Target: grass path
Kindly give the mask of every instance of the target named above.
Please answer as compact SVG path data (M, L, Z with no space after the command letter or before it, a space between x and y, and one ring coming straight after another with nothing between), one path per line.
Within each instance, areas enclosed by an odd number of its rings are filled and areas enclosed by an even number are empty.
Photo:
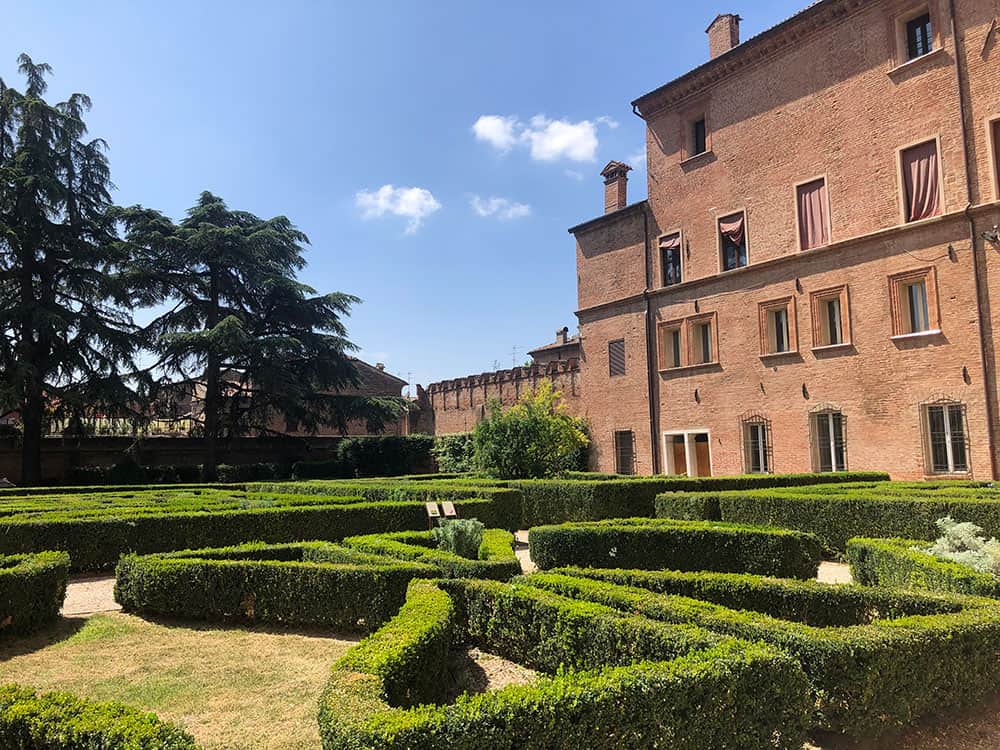
M297 750L320 747L316 718L318 698L334 661L351 646L351 641L307 632L287 632L155 622L120 613L106 613L83 618L66 618L44 634L0 646L0 682L17 682L44 690L64 689L91 699L115 700L146 709L184 726L206 750Z

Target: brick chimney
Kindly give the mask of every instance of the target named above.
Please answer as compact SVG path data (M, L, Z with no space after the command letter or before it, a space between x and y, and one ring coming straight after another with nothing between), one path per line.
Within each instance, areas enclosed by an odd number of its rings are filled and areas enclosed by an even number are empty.
M556 343L564 345L567 343L569 331L568 327L564 327L558 330L557 329Z
M741 19L737 14L719 14L706 30L709 37L710 58L713 59L727 52L740 44L739 26Z
M629 165L616 161L610 161L602 171L601 176L605 178L605 215L627 207L627 172L632 169Z

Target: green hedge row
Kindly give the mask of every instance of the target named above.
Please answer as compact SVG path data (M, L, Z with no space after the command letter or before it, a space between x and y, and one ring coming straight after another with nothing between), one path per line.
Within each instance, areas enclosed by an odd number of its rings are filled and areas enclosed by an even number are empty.
M538 592L491 582L453 580L445 584L457 603L454 613L427 588L414 586L409 595L415 607L404 607L384 642L378 633L359 658L350 653L335 668L321 701L319 720L324 750L482 750L577 750L582 747L669 748L673 750L743 750L750 748L800 749L808 711L808 691L804 674L789 656L766 646L710 636L694 628L673 627L615 614L613 610ZM511 687L482 695L463 695L453 704L404 710L393 705L393 690L386 680L386 662L397 674L438 673L433 661L442 653L450 619L470 636L479 626L462 622L463 612L475 611L481 625L491 605L496 626L510 635L492 634L489 639L522 644L525 652L558 669L558 655L548 652L547 639L558 630L572 656L574 644L589 648L588 654L570 661L600 665L595 671L565 672L532 685ZM601 664L602 655L614 664L644 650L629 641L629 635L638 635L648 650L662 654L661 660L615 667ZM534 604L540 612L523 620ZM602 632L611 639L602 641L596 633Z
M432 565L440 571L440 575L447 578L460 577L499 580L507 580L521 573L521 565L514 552L514 536L509 531L498 529L486 529L476 560L467 559L449 551L437 549L431 532L402 532L352 537L343 540L344 545L367 553Z
M70 566L70 557L62 552L42 552L33 554L0 556L0 636L30 633L57 619L65 598Z
M198 750L194 739L175 725L161 721L154 715L118 703L90 702L65 692L38 694L33 690L13 685L2 685L0 689L0 745L6 750Z
M844 552L848 539L857 536L873 538L894 537L932 540L938 536L936 520L949 515L958 520L972 522L984 528L989 536L1000 535L1000 492L978 484L919 484L886 482L800 489L776 489L755 491L663 494L656 498L656 516L663 518L718 520L729 522L779 526L813 532L833 549Z
M1000 578L988 573L981 573L965 565L941 559L920 550L927 547L927 541L899 539L872 539L858 537L848 540L846 554L854 579L864 585L947 592L1000 598Z
M763 641L788 651L798 659L812 683L815 705L814 726L859 737L912 723L923 716L975 704L992 691L1000 676L1000 603L984 598L940 597L941 612L925 615L930 596L914 595L914 615L901 612L886 620L880 608L884 601L879 590L869 589L869 616L851 626L821 626L780 619L762 612L732 609L710 601L689 599L669 592L669 579L659 582L657 593L640 587L656 573L636 572L628 587L599 579L601 571L581 571L579 576L540 574L526 580L530 585L670 623L688 623L727 635ZM905 605L908 597L894 593L892 603ZM628 573L618 571L615 580L629 579ZM858 590L849 586L851 602Z
M532 559L541 570L569 566L746 572L762 575L808 579L816 577L823 547L815 536L792 530L717 523L663 519L622 519L610 521L571 523L530 529L529 542Z
M233 545L252 540L275 543L305 540L339 540L347 536L399 530L415 530L427 527L426 512L422 502L356 502L343 498L324 498L324 504L255 508L244 510L185 512L151 515L142 512L110 511L110 515L84 516L49 514L39 518L0 518L0 551L14 553L52 549L69 551L74 570L97 570L113 568L122 554L159 552L201 547ZM462 517L478 518L488 525L494 525L494 504L488 500L466 500L455 502Z
M115 598L125 610L204 620L229 620L300 625L321 625L353 632L373 630L393 616L405 600L406 588L413 578L432 578L440 573L432 566L389 559L326 543L309 543L294 545L247 544L229 548L197 550L142 556L123 556L116 569Z
M889 479L888 474L875 472L846 472L841 473L787 474L690 478L684 477L620 478L605 480L591 478L518 481L509 481L505 484L522 492L522 528L571 521L600 520L654 515L655 497L663 492L679 492L714 491L882 480Z
M424 435L395 436L394 435L345 438L338 443L335 454L324 460L295 462L292 467L292 477L298 480L309 479L327 479L365 477L388 477L429 472L434 470L433 450L435 437Z

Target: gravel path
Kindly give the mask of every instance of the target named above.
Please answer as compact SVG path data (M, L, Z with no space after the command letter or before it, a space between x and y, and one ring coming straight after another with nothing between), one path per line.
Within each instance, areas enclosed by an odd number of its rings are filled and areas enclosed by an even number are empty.
M106 612L120 611L121 607L114 601L113 594L115 580L114 576L74 576L70 580L61 614L66 617L83 616Z

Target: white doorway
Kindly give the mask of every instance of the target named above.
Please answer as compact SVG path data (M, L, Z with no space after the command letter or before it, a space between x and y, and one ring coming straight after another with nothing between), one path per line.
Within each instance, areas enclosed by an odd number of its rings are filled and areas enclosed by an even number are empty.
M668 431L664 433L665 474L693 477L707 477L712 476L711 442L709 430L697 429L696 430Z

